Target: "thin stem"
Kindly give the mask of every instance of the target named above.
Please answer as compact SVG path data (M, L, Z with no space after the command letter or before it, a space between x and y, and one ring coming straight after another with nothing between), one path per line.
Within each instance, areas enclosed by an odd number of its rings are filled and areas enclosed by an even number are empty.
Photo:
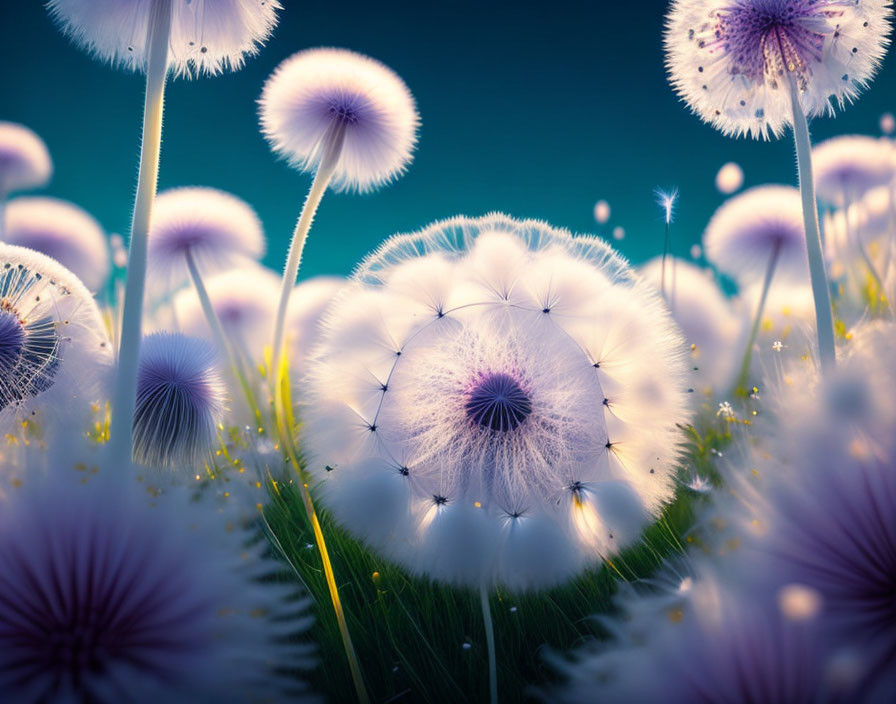
M165 84L168 70L168 48L171 25L171 0L153 0L147 31L146 91L143 118L143 133L137 191L133 212L118 364L112 403L113 412L110 429L110 451L113 462L124 464L130 460L132 449L132 424L136 397L137 373L142 330L142 318L147 261L147 240L153 203L156 194L160 153Z
M496 657L494 628L489 599L489 594L484 580L480 587L480 599L483 619L485 628L489 670L489 680L490 704L497 704L498 700Z
M799 101L799 90L794 77L789 74L790 92L793 122L793 133L797 158L799 187L801 195L811 283L815 305L819 355L822 371L827 372L836 365L833 318L830 293L820 236L816 198L815 194L811 158L811 145L807 121Z
M263 421L261 413L241 364L235 355L229 343L225 332L203 282L194 258L192 252L188 249L185 254L186 264L199 299L202 310L211 329L217 345L221 351L226 357L245 395L255 419L256 427L261 427Z
M322 157L293 233L282 281L273 337L273 370L277 373L282 367L285 320L290 296L294 287L307 237L322 198L333 176L341 154L345 135L344 125L340 124L325 137L322 147ZM271 375L274 383L278 382L276 375Z
M292 434L295 424L292 412L291 394L289 388L290 380L286 370L287 364L285 358L282 363L283 369L271 371L277 382L274 399L275 409L275 421L283 452L298 474L304 509L312 528L321 559L328 588L358 700L362 704L367 704L369 701L360 666L348 628L326 543L309 489L309 478L300 463L297 452L292 440Z
M735 387L735 392L740 392L746 390L754 344L758 334L770 287L779 256L781 245L779 241L773 249L768 261L759 302L756 310L738 378Z

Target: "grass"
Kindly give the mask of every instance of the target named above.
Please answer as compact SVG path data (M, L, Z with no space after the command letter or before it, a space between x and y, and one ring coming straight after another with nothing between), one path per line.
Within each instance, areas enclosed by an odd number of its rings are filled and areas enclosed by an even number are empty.
M449 587L410 575L372 553L335 524L318 505L320 517L352 637L372 702L479 702L488 700L488 673L485 638L478 594L472 590ZM695 495L684 488L637 546L611 558L563 587L531 594L492 593L491 601L496 638L499 695L503 702L531 700L535 688L549 684L555 676L545 659L545 652L563 653L588 639L605 636L593 615L611 613L618 580L634 580L651 575L666 556L682 551L693 516ZM354 689L318 553L297 485L292 481L270 483L270 500L263 510L272 542L306 587L314 602L315 624L309 634L318 651L318 667L306 675L314 689L332 702L355 701ZM725 445L729 436L725 430L710 423L704 433L688 428L688 446L684 464L704 476L713 476L711 451Z

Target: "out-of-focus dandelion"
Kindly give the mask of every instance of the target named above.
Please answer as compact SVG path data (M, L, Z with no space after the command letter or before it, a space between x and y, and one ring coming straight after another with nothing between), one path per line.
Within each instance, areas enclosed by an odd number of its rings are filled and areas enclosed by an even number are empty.
M148 235L158 177L165 85L169 71L179 76L220 73L223 69L240 69L245 55L254 53L269 36L277 20L278 0L212 0L201 2L174 0L48 0L47 7L62 31L89 53L104 61L146 73L146 80L139 173L132 222L120 341L110 434L111 448L120 463L126 462L131 454L131 427L136 395L138 358L141 341Z
M699 260L702 256L703 252L702 247L698 244L693 244L690 249L690 254L691 258L695 260Z
M737 387L745 387L749 375L752 353L770 288L777 270L787 277L796 278L805 271L806 249L800 193L790 186L759 186L748 190L728 200L714 214L704 234L704 249L709 260L742 283L756 282L761 275L762 287L737 382ZM762 275L762 263L766 266Z
M598 200L594 207L594 215L595 221L599 224L605 224L610 218L611 211L609 203L605 200Z
M298 369L306 369L306 363L318 341L321 331L321 322L326 309L346 283L344 279L337 277L320 276L304 281L294 288L290 298L286 328L286 340L291 362Z
M683 331L686 341L691 347L692 376L699 381L691 385L726 392L725 385L730 384L735 371L730 356L730 351L736 343L739 333L739 327L730 305L717 284L707 275L707 270L699 268L686 261L677 261L676 265L677 285L668 303L673 316ZM661 278L662 261L657 257L645 264L641 271L646 280L659 289Z
M5 498L0 516L0 588L5 596L0 605L0 694L5 701L171 702L212 701L302 700L309 695L303 681L286 671L312 665L308 647L287 639L307 630L307 600L295 600L297 589L272 578L281 567L266 555L266 542L258 540L253 527L233 518L209 498L191 499L188 489L173 489L155 498L104 473L118 467L96 467L97 473L67 469L61 460L45 480L28 473L24 486Z
M896 131L896 118L890 111L881 115L879 125L881 132L885 135L889 135Z
M217 429L223 418L225 393L224 382L216 370L216 355L213 348L204 341L174 333L157 333L147 336L143 343L138 375L137 400L134 417L134 461L142 465L172 469L200 467L210 458L217 438Z
M668 13L665 37L666 60L671 82L680 96L699 117L727 135L780 136L788 125L792 127L796 149L810 272L815 299L820 362L826 369L835 363L834 331L829 288L825 272L814 189L807 117L829 113L855 99L869 82L879 66L889 41L891 0L865 0L861 2L817 2L813 0L741 0L724 4L715 0L674 0Z
M78 277L91 292L98 292L107 280L110 268L107 241L101 225L88 213L74 204L54 198L40 197L22 197L10 202L7 211L7 227L4 242L38 251L56 260Z
M4 212L7 198L14 192L41 187L49 181L52 173L52 162L46 146L42 139L30 129L20 124L0 121L0 240L4 240Z
M37 420L55 414L65 414L71 424L74 401L87 405L103 396L102 382L112 367L112 351L99 310L90 293L73 274L45 255L22 247L0 244L0 419Z
M542 587L564 581L594 561L638 539L644 525L671 496L680 425L688 419L683 343L657 294L598 238L577 238L541 223L493 215L478 219L459 218L435 224L417 234L394 236L361 265L348 289L331 305L309 381L304 438L311 473L322 483L322 498L337 520L376 549L418 574L480 588L487 619L487 590L496 583L514 590Z
M718 171L715 178L715 184L718 191L724 194L729 195L740 189L744 181L744 173L740 165L734 162L727 162Z
M265 84L260 102L261 128L275 152L303 171L315 172L314 179L294 231L285 268L273 339L273 352L278 375L283 352L283 335L289 298L295 283L306 239L320 201L327 189L369 191L400 176L411 160L417 137L419 118L413 97L402 79L386 66L371 58L343 49L313 49L297 53L283 62Z
M612 234L613 238L617 241L622 241L625 237L625 229L621 226L617 226L613 228Z
M665 227L664 234L664 245L661 263L660 290L663 297L667 299L666 286L666 260L671 247L670 226L674 216L674 210L678 194L678 190L673 188L669 191L665 191L661 189L656 189L655 193L657 202L663 210ZM673 260L672 286L674 286L675 265Z

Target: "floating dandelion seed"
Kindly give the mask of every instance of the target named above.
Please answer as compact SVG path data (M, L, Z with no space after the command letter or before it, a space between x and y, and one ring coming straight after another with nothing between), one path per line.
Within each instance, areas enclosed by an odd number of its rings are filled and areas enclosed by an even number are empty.
M666 270L666 260L671 247L670 226L673 219L675 206L678 195L678 190L664 191L660 189L656 189L655 193L658 203L663 210L664 214L665 229L664 234L664 245L661 264L660 290L663 297L667 298L667 292L666 283L667 279ZM674 289L675 266L673 260L672 286Z
M684 101L702 119L727 135L780 136L787 125L793 127L811 280L815 301L819 355L822 366L829 369L836 362L830 297L819 230L813 179L807 117L828 113L855 99L876 72L888 44L890 0L733 0L674 0L668 13L665 34L666 61L672 85Z
M612 232L613 237L616 241L620 241L624 239L626 234L624 228L620 226L615 226Z
M846 135L832 138L813 146L812 155L816 187L820 199L842 208L847 208L874 187L890 184L896 174L893 145L888 141L859 135Z
M38 251L56 260L79 278L90 291L95 292L100 290L108 278L110 266L107 242L102 227L90 214L74 204L53 198L41 197L23 197L11 201L7 210L7 225L5 242Z
M149 231L148 256L150 276L161 284L167 290L190 279L190 259L196 268L205 274L243 266L249 261L260 259L265 251L264 236L260 220L252 208L238 197L216 189L203 187L183 187L169 190L159 194L155 201L152 224Z
M217 438L217 427L223 419L225 391L223 381L216 369L216 356L213 348L205 342L176 333L157 333L147 336L142 347L138 377L137 398L134 419L134 461L143 465L175 469L200 467L210 457Z
M704 234L704 248L707 258L725 272L743 282L755 282L762 275L762 287L737 383L739 387L745 386L750 369L753 348L766 304L769 290L776 273L792 280L804 278L806 257L806 242L800 193L790 186L760 186L748 190L730 199L717 210L710 221ZM764 276L761 266L765 264Z
M698 244L693 244L690 249L690 255L693 260L698 260L702 257L703 253L702 247Z
M322 499L348 529L409 569L441 580L472 585L500 583L512 589L537 588L561 582L588 564L637 539L644 524L670 498L679 437L676 425L688 420L683 344L657 297L606 245L594 238L575 238L541 223L494 215L479 219L460 218L436 224L418 234L396 236L363 263L350 286L329 309L309 384L305 439L311 458L310 469L323 483Z
M218 74L226 70L236 70L242 67L246 56L254 55L270 36L277 22L277 13L282 5L276 0L49 0L46 6L65 34L69 36L82 48L99 59L131 70L146 71L149 63L151 42L148 37L153 21L157 19L158 5L167 4L169 20L167 62L174 75L188 77L200 74Z
M285 268L273 339L275 369L281 370L284 330L288 301L295 283L306 239L319 203L327 189L369 191L396 178L404 172L411 159L416 142L419 119L413 97L401 78L386 66L371 58L343 49L313 49L297 53L282 63L265 84L260 103L262 130L275 151L303 171L314 171L314 180L294 231Z
M54 0L48 0L47 7L61 29L86 51L103 60L146 73L146 79L139 175L133 212L115 389L113 395L110 443L117 462L127 462L131 454L131 428L135 399L145 291L147 234L150 226L158 176L165 86L169 71L180 76L221 73L224 69L240 69L245 55L254 53L269 36L276 22L280 3L276 0Z
M31 474L23 487L5 499L0 517L0 657L0 696L6 701L150 702L300 700L308 693L300 679L282 673L311 664L307 647L286 640L307 630L306 601L294 599L296 590L271 579L281 567L265 556L266 542L256 540L255 530L221 512L217 504L206 499L192 501L185 490L172 490L154 499L101 475L81 485L57 467L45 482Z
M0 121L0 239L3 239L4 227L4 209L7 197L14 192L41 187L48 182L52 173L52 162L45 143L37 134L25 126L15 123Z
M725 385L730 384L735 372L730 357L730 351L739 336L739 326L730 304L714 280L706 275L706 271L686 261L680 260L676 262L677 282L673 297L669 298L668 303L673 316L682 329L687 343L692 346L691 356L693 376L698 380L700 386L725 391ZM640 273L659 290L661 280L662 258L656 257L645 264Z
M594 215L595 221L599 224L605 224L610 218L610 207L607 201L603 200L599 200L594 207Z
M729 195L740 189L744 181L744 173L740 165L734 162L727 162L719 170L715 178L715 184L718 191L724 194Z
M112 353L99 310L91 295L75 276L55 261L40 253L17 246L0 244L0 419L32 417L38 414L66 414L70 423L74 400L86 405L102 395L102 381L112 366Z
M881 132L886 135L892 134L896 129L896 118L893 114L888 112L881 115L879 123Z
M206 281L209 298L226 336L236 348L248 356L250 360L260 361L273 323L280 278L274 272L259 266L248 266L217 274ZM185 333L213 341L215 337L202 308L199 298L194 290L186 289L175 297L174 304L178 325Z

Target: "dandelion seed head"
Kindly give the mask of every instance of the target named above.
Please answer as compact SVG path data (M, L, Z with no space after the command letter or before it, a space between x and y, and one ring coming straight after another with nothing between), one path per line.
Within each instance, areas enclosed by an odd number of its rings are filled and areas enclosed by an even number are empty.
M677 93L701 119L728 135L760 137L779 136L791 121L790 81L795 81L803 111L809 116L829 114L855 100L877 71L889 43L891 5L889 0L674 0L667 16L665 38L666 62L671 82Z
M40 413L45 416L61 412L71 415L75 403L86 405L102 396L104 380L111 366L111 348L99 310L90 293L72 273L47 256L32 250L3 243L0 247L0 409L0 416L4 421Z
M165 191L155 199L152 221L148 237L148 260L149 272L157 286L168 287L174 283L181 283L189 277L185 256L190 253L203 274L237 268L264 255L265 245L261 222L252 208L242 200L228 193L207 187L185 187Z
M338 293L345 285L346 281L339 277L319 276L301 282L292 291L287 311L286 338L290 353L290 364L293 369L306 370L306 363L314 347L317 343L321 330L321 324L326 308L336 297Z
M211 454L217 438L217 427L223 420L225 392L224 383L216 368L217 358L214 348L206 341L165 332L148 335L142 343L138 371L136 404L133 427L134 447L134 461L143 465L174 470L201 466Z
M303 171L313 171L319 166L325 142L338 130L344 134L341 152L332 181L333 189L368 191L393 180L403 174L411 160L417 137L419 118L413 97L402 79L389 68L373 59L347 50L322 48L302 51L284 61L265 84L260 102L260 115L263 132L275 152Z
M812 150L813 171L818 195L820 199L839 207L853 203L874 187L890 184L896 174L893 144L888 140L856 135L846 135L832 138L815 145Z
M727 200L713 215L703 236L703 249L708 260L743 284L759 281L764 277L771 254L777 249L778 255L775 276L802 281L807 279L807 259L801 200L798 190L789 186L766 185L749 189Z
M727 162L718 171L715 178L715 184L718 191L724 194L729 195L740 189L744 181L744 173L740 165L734 162Z
M176 76L191 77L203 74L212 75L241 68L247 56L253 56L270 36L277 22L281 3L277 0L172 0L168 60L170 69ZM153 3L142 0L48 0L47 4L50 14L63 32L85 51L102 61L131 70L146 71L147 57L146 37Z
M29 248L41 252L62 264L80 279L89 290L95 292L101 289L108 277L110 267L107 241L101 225L88 213L76 205L59 199L44 197L22 197L11 201L7 207L5 239L7 243Z
M270 580L280 567L264 555L265 544L254 538L254 529L233 518L207 497L193 501L186 490L170 490L152 499L120 480L121 472L105 466L86 483L77 482L61 461L43 481L30 471L24 486L4 499L0 527L0 581L5 597L0 605L0 693L5 701L89 701L104 704L125 701L255 701L257 697L275 700L304 695L302 681L284 676L281 672L310 662L305 647L285 642L284 635L299 635L307 628L302 601L289 602L298 591Z
M676 424L688 417L683 343L657 294L599 239L578 237L537 222L492 215L478 219L459 218L434 224L420 233L393 237L365 261L325 314L320 343L312 362L304 417L311 472L322 482L322 501L348 529L403 566L440 580L477 585L484 579L519 590L561 582L587 565L637 539L645 525L671 496L679 436Z
M15 123L0 121L0 192L4 197L13 192L42 187L48 182L52 173L52 162L45 143L37 134L25 126Z

